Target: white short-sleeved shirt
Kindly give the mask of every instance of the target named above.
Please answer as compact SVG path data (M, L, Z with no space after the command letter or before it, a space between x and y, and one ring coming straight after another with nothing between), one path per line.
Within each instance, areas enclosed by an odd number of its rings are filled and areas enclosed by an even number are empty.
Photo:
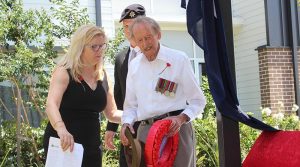
M202 113L206 103L205 98L201 89L195 78L191 64L185 53L180 51L168 48L160 44L160 48L156 59L150 62L141 52L132 62L129 67L126 84L126 93L124 105L124 110L122 118L122 124L127 123L131 124L137 121L148 119L157 116L176 110L184 109L183 113L185 113L192 120ZM177 85L175 96L168 96L155 90L159 78L161 78L176 83ZM170 66L165 69L168 62Z

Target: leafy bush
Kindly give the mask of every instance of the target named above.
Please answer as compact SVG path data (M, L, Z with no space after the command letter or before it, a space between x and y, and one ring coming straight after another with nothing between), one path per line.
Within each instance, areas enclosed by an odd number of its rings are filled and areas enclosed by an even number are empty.
M219 166L218 156L219 158L218 149L217 132L216 121L214 117L208 117L204 119L196 119L193 123L195 129L196 141L196 163L198 167L214 167Z
M211 95L209 88L207 77L202 77L201 87L206 98L207 103L202 117L198 118L194 121L193 120L193 125L195 130L196 140L196 162L197 166L202 167L212 167L219 166L218 156L218 150L217 131L217 127L215 115L215 104Z
M43 144L43 138L44 130L46 126L46 121L43 121L40 127L36 128L31 127L27 124L22 123L20 137L23 139L21 143L21 166L43 166L44 155ZM17 159L17 138L16 134L17 128L15 121L4 121L0 126L0 146L3 156L0 156L0 166L18 166L16 159Z
M101 136L103 143L103 149L102 166L107 167L118 167L119 161L119 149L120 151L119 147L121 143L119 139L119 134L118 132L116 133L114 143L116 147L116 150L113 150L113 151L105 149L104 144L104 136L106 128L107 123L107 119L102 114L102 118L103 118L101 122ZM120 127L119 128L120 130Z
M12 88L12 97L9 97L9 104L3 103L7 101L0 99L0 105L12 116L12 121L1 122L0 156L0 166L41 166L41 161L43 153L41 145L41 138L43 133L42 126L37 129L30 127L27 114L32 111L38 111L40 116L44 116L45 103L51 72L55 65L54 59L58 57L58 53L54 48L54 41L57 39L69 39L71 34L75 31L79 25L90 23L86 8L81 8L78 0L73 0L70 3L65 0L50 0L53 6L48 12L44 9L31 9L25 10L23 4L23 0L1 0L0 3L0 38L0 82L5 81L9 82ZM9 110L17 108L15 112ZM11 113L17 113L16 117Z
M34 107L35 110L42 111L44 108L51 72L55 64L53 59L57 58L58 54L54 49L54 43L55 39L69 39L71 35L79 25L90 23L86 9L81 9L78 0L72 0L71 5L64 0L53 0L50 2L58 8L52 7L48 13L45 9L34 9L24 10L22 0L2 0L0 3L0 20L7 20L0 22L0 32L1 36L0 41L0 82L5 81L9 81L13 87L17 89L20 94L16 93L14 98L22 98L22 92L26 93L30 97L30 101L24 101L24 106ZM56 20L59 24L55 24ZM67 17L71 15L73 17Z
M12 121L1 122L0 166L17 166L18 159L22 159L19 165L26 166L40 166L43 158L42 140L43 126L36 129L29 126L29 122L27 117L27 113L33 111L38 111L43 118L44 116L45 103L51 72L55 64L54 60L58 57L58 53L54 48L54 41L57 39L67 40L76 29L79 25L90 23L86 8L81 8L78 0L72 0L70 3L65 0L49 0L53 5L49 11L42 9L37 10L35 9L23 10L23 0L2 0L0 3L0 20L7 20L0 22L0 82L8 80L12 87L12 92L11 102L16 104L17 111L10 111L9 104L5 104L0 97L0 104L13 119ZM115 41L113 38L109 42L109 46L106 57L109 61L113 61L115 53L119 50L118 46L125 40L120 29ZM36 137L32 137L31 133L38 133ZM18 113L16 118L11 113ZM16 151L18 152L19 158L18 157Z

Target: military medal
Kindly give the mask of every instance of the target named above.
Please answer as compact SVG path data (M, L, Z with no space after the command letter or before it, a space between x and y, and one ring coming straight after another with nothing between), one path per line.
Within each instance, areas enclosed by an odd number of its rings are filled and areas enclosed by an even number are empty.
M164 94L167 96L169 96L169 88L171 81L166 80L166 85L164 90Z
M170 87L169 91L170 89L170 96L173 97L174 97L176 92L177 86L178 85L174 82L171 82Z
M168 90L163 93L167 96L170 96L170 92Z
M163 88L162 89L161 93L164 93L166 90L168 81L166 80L164 80Z
M177 87L178 84L176 83L174 83L174 86L172 91L175 93L176 93Z
M156 85L155 90L157 92L159 92L160 87L162 79L161 81L161 78L159 78Z
M178 85L174 82L161 78L159 78L156 85L155 90L157 92L161 92L159 93L166 95L164 96L169 96L174 97L176 92L177 86Z
M156 90L158 92L162 93L162 91L164 83L164 79L160 78L159 79L157 83L155 91Z

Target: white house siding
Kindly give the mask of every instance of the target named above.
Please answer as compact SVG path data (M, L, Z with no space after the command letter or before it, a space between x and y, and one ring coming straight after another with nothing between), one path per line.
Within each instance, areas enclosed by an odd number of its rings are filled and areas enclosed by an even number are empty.
M112 4L111 0L101 0L101 18L102 26L104 29L109 39L114 38L115 34L115 30L114 21L112 13ZM114 83L114 67L111 63L107 62L105 62L105 68L107 72L113 83Z
M25 10L30 9L38 9L36 10L42 9L49 10L51 6L54 7L52 3L49 2L49 0L38 0L40 1L34 0L23 0L24 8ZM82 8L87 8L87 13L88 11L89 19L93 22L97 22L95 21L96 19L95 4L95 0L79 0L80 6ZM56 40L55 43L56 46L67 45L69 44L69 39L59 39L61 40ZM66 0L67 2L71 2L73 0Z
M112 13L112 5L111 0L101 0L101 15L102 27L104 27L105 31L109 38L113 38L115 34L115 30L114 21Z
M244 111L249 112L254 112L258 114L259 109L261 105L260 86L259 80L259 76L258 55L255 49L259 46L267 44L266 43L265 12L264 11L264 0L253 0L249 1L241 0L232 0L232 7L235 12L239 16L243 19L243 24L237 34L236 32L234 37L235 53L236 78L237 82L237 91L241 106Z
M25 9L41 9L39 8L49 9L51 6L53 4L48 1L50 0L23 0L24 8ZM79 0L80 6L82 8L86 8L88 9L88 13L91 20L95 21L95 0ZM66 0L66 2L70 2L73 0Z

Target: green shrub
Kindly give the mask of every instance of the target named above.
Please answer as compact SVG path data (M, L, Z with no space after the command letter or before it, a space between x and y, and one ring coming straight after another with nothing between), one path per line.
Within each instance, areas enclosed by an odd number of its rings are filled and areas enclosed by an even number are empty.
M103 143L102 141L103 150L103 154L102 163L103 167L118 167L119 161L119 147L121 143L120 144L119 135L118 131L117 134L116 132L114 143L116 147L116 150L113 150L113 151L105 149L104 144L104 136L106 128L107 123L107 119L102 114L102 118L103 118L101 122L101 136ZM119 128L120 130L120 127Z
M219 166L218 156L219 158L218 151L217 132L216 121L214 117L208 117L205 119L196 119L193 123L195 129L196 141L196 163L198 167L214 167Z
M47 121L43 121L40 127L36 128L31 127L26 124L21 124L21 136L20 136L22 140L21 145L21 166L43 166L44 155L43 144L43 136ZM3 155L5 156L0 156L0 166L18 166L17 161L17 144L16 146L17 141L16 132L17 130L15 121L4 121L0 126L0 147Z

